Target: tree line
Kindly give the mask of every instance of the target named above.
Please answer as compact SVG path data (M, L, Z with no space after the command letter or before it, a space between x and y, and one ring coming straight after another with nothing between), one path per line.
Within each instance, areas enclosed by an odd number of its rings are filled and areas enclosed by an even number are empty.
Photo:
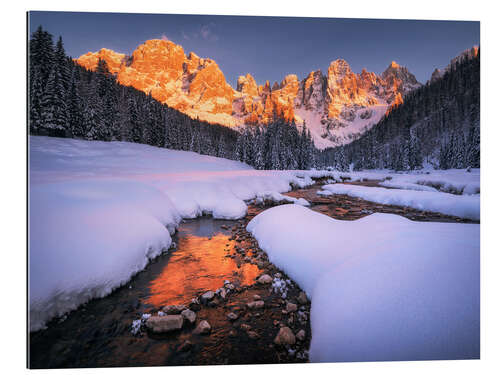
M114 75L110 73L105 60L99 60L96 70L92 71L83 68L66 55L62 37L54 44L52 35L40 26L31 36L29 44L29 134L106 141L123 141L140 143L177 150L192 151L202 154L242 161L258 169L306 169L313 166L315 151L310 134L303 130L300 134L295 125L277 119L270 125L263 127L246 127L240 131L194 119L154 99L150 95L131 87L120 85Z

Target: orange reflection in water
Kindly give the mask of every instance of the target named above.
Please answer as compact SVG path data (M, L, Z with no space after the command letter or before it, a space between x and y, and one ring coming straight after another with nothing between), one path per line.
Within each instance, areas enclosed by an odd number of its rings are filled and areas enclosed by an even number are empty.
M173 253L159 276L151 282L149 287L151 293L144 303L160 307L167 305L187 303L199 293L209 290L214 291L222 286L225 278L233 282L239 280L240 285L246 285L253 284L256 276L260 274L258 267L249 263L242 263L239 269L234 259L224 256L229 253L224 249L233 249L225 246L229 241L229 236L222 233L219 233L210 238L187 233L180 236L177 248Z

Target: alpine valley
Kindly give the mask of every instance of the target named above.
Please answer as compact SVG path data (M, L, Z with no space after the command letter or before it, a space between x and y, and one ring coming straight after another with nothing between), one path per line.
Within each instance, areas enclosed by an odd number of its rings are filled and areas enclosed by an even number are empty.
M231 127L239 127L243 125L270 124L276 117L300 126L305 123L311 133L315 146L320 149L350 143L379 121L392 107L400 105L408 93L421 85L407 69L392 61L384 72L378 75L365 69L360 73L354 73L347 62L342 59L332 60L325 75L321 70L313 71L301 80L296 74L287 74L280 83L266 81L265 85L258 85L254 77L249 73L238 78L236 90L229 85L223 73L215 61L209 58L201 58L192 52L186 55L183 47L167 40L153 39L142 44L129 56L104 48L96 52L87 52L75 61L84 68L95 70L100 59L105 61L110 72L115 75L119 84L133 87L150 95L155 99L194 118Z

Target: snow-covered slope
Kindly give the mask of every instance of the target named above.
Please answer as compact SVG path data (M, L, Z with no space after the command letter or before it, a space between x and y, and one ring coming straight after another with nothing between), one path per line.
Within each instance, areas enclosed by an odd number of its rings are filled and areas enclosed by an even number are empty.
M149 260L170 247L172 234L181 218L191 218L207 213L219 218L240 218L246 214L247 207L244 200L290 190L290 182L302 187L312 182L307 173L290 172L256 171L242 163L188 152L168 150L134 143L86 141L31 136L29 140L30 156L29 187L29 272L30 330L42 329L49 319L62 314L95 297L102 297L129 280L132 275L144 268Z
M479 225L413 222L397 215L373 214L357 221L344 221L336 220L297 205L285 205L268 209L254 218L246 227L257 239L260 247L268 253L270 260L288 273L311 298L312 339L309 358L314 362L455 359L479 358L480 337Z

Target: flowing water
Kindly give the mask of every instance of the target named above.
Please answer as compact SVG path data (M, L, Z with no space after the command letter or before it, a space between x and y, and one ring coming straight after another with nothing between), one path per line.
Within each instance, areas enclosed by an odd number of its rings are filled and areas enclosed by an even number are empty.
M173 251L171 255L159 274L148 285L149 293L140 301L144 304L160 308L166 305L181 304L187 304L194 297L208 290L214 291L223 285L224 280L229 280L243 286L253 284L257 276L261 273L256 265L248 263L240 263L228 256L230 249L230 239L232 235L231 230L222 228L229 222L205 217L201 218L187 221L181 224L175 238L177 242L177 250Z

